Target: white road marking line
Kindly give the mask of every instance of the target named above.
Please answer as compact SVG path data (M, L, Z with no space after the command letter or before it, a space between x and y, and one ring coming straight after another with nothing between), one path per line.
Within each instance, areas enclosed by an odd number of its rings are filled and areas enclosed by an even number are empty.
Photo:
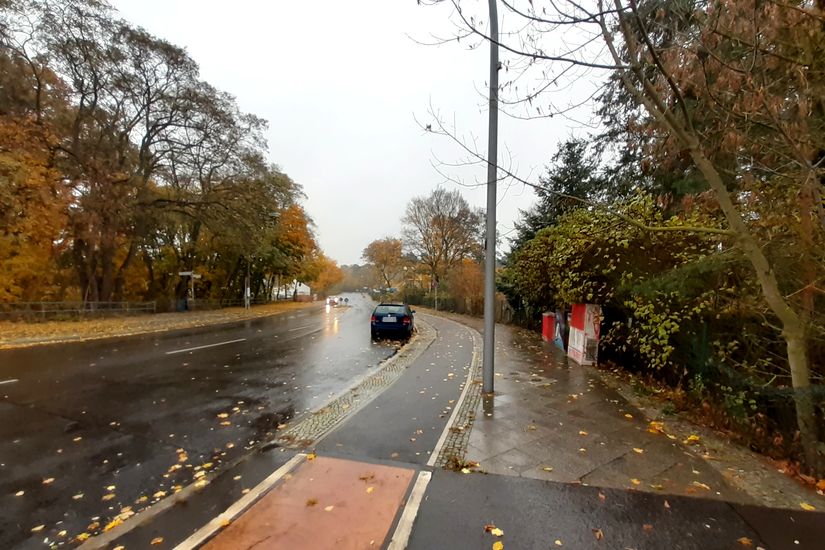
M299 453L278 469L240 499L185 540L176 546L174 550L189 550L197 548L203 544L219 530L225 527L226 522L230 522L241 514L254 503L276 483L306 458L307 454Z
M311 325L307 325L290 329L288 329L288 332L303 330L307 328L317 327L313 324Z
M166 352L166 355L176 354L181 353L220 346L241 342L246 341L246 337L238 339L222 342L200 346L189 348L171 351Z
M415 519L427 486L433 474L428 471L420 471L406 504L389 544L386 550L403 550L407 547Z
M461 408L470 387L473 381L473 374L477 368L478 362L481 355L481 339L473 329L467 329L472 331L471 333L473 340L473 353L470 368L462 391L459 398L454 405L452 412L436 445L427 462L427 466L434 466L440 454L452 426L458 413Z
M19 379L10 379L6 380L0 381L0 385L16 383L17 382L19 382Z

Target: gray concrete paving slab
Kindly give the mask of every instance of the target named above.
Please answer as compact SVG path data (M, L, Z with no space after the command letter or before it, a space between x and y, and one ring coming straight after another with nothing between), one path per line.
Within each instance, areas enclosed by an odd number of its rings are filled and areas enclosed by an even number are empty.
M442 548L454 550L489 548L497 540L503 541L504 548L528 549L571 548L577 549L598 548L667 549L704 550L746 548L739 540L746 537L752 548L780 549L819 549L825 533L825 514L738 507L722 502L696 498L566 484L507 476L476 474L465 475L446 471L436 471L424 498L408 548L412 550ZM484 530L487 524L503 529L503 536L499 538Z
M662 433L651 433L643 415L607 386L590 369L577 365L552 346L542 343L537 335L506 326L497 326L496 394L479 405L469 438L466 459L480 463L480 470L500 474L559 481L750 502L750 498L734 488L712 467L700 458L685 451L682 443Z

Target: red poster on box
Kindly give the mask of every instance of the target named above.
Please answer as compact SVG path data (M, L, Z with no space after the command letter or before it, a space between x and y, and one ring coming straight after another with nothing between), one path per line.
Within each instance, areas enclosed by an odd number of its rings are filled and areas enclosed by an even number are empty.
M601 310L599 305L591 304L573 304L572 310L568 356L578 363L584 365L591 365L597 362L598 344L600 332Z

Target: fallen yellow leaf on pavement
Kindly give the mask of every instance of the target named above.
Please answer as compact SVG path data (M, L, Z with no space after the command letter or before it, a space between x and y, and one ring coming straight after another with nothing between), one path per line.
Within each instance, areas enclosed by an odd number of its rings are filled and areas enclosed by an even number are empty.
M711 490L710 486L701 482L696 481L692 481L692 485L709 491Z
M504 546L502 542L500 541L495 541L492 546L492 550L503 550Z
M605 537L601 529L597 529L593 528L592 531L594 535L597 540L601 540Z
M587 436L588 434L588 432L583 430L580 430L579 433L579 435L583 436Z
M816 488L821 491L825 491L825 479L820 479L816 484Z
M683 443L686 444L692 444L697 443L700 441L700 437L694 434L691 434L685 439Z
M24 490L20 490L14 494L16 495L14 496L18 497L22 496L26 493L25 492Z
M635 478L630 479L630 480L633 485L640 485L641 483L641 481Z
M108 531L114 528L123 523L119 518L115 518L115 519L108 523L104 528L104 532Z
M810 511L815 511L816 507L806 502L800 502L800 506L803 510Z
M737 541L740 545L748 547L752 547L753 546L753 542L750 538L746 537L742 537L738 539L737 540Z
M551 472L553 471L553 467L545 466L546 467L542 467L542 470L546 472Z
M82 542L90 538L91 534L85 532L79 534L75 537L75 541Z
M563 544L561 540L557 539L554 542L555 545L560 547L564 545Z
M316 454L313 452L307 454L307 460L310 461L314 460L316 458Z
M656 421L651 421L649 424L648 431L651 433L665 433L664 430L664 425L662 422Z
M492 529L491 528L490 532L493 536L500 537L504 535L504 531L497 527Z
M31 529L31 532L37 532L42 531L45 527L46 526L41 524Z
M644 449L640 448L633 448L633 451L637 453L637 454L641 454L644 453Z
M374 492L374 487L370 486L371 487L367 487L366 491L369 495L370 494Z
M633 418L634 417L630 414L625 414L624 417L629 420L632 420Z
M324 510L328 512L332 511L335 508L333 507L335 506L331 505L324 508Z
M155 537L155 538L151 540L150 544L153 545L158 545L163 543L163 537Z
M56 478L46 478L48 479L44 479L42 483L45 485L51 484L55 479Z
M117 496L113 493L109 493L105 495L104 495L101 500L103 501L107 501L115 498Z

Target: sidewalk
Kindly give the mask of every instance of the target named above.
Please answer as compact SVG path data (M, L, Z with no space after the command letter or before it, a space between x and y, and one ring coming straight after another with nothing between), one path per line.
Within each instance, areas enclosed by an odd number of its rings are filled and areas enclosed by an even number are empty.
M539 334L512 326L496 325L495 398L482 401L477 409L464 461L480 462L480 469L489 473L651 492L701 497L799 510L803 502L825 511L825 497L778 472L764 457L725 440L710 431L677 419L665 417L647 418L614 388L615 380L608 384L596 368L579 366L551 344L543 342ZM482 319L445 313L445 316L479 330L483 329Z

